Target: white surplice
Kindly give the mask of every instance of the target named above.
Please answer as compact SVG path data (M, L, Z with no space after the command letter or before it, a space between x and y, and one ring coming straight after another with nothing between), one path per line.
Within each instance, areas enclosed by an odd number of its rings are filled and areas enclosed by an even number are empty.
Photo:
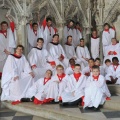
M88 49L85 45L84 47L77 46L76 51L77 58L84 63L84 67L85 67L89 64L88 63L84 58L83 60L83 57L86 58L90 59L90 54Z
M100 46L100 38L92 38L91 36L91 54L93 59L99 58L99 54Z
M52 44L54 43L49 43L48 46L48 51L50 54L50 55L56 63L56 65L60 64L64 66L66 69L68 67L69 63L69 59L67 58L63 48L60 44L56 45ZM61 61L58 59L62 54L64 57L65 58Z
M87 76L83 75L80 76L78 81L77 82L73 74L71 76L70 74L69 83L69 84L72 86L68 88L70 89L66 88L65 91L62 93L61 98L62 96L62 101L65 102L72 102L77 100L83 96L84 96L84 90L86 83L86 77ZM74 95L71 93L74 92Z
M74 72L72 67L68 67L65 71L66 74L69 75L73 74Z
M116 66L110 65L107 71L107 73L105 77L107 81L108 80L111 81L110 75L111 76L115 79L115 78L119 78L118 79L115 84L120 84L120 65ZM115 67L115 68L114 69L114 67ZM115 69L116 69L116 70L115 71Z
M32 48L32 49L28 55L28 60L31 66L35 66L34 65L38 68L33 69L33 70L35 74L35 80L37 80L43 77L44 77L46 71L49 69L53 71L54 70L50 64L51 63L48 63L53 61L51 56L49 54L47 50L43 48L41 49L40 49L36 47L34 48Z
M31 68L30 68L29 64L24 55L21 56L21 58L17 58L12 55L9 55L6 61L5 65L3 69L3 71L1 83L2 93L1 97L1 101L8 100L8 101L12 101L12 100L14 101L19 100L24 97L25 97L26 91L32 86L33 82L34 81L32 77L29 73L31 72ZM20 77L15 81L14 82L14 77L16 77L16 76Z
M92 74L87 80L85 90L84 106L84 108L87 107L93 107L97 108L99 105L103 105L106 100L106 98L111 96L105 81L105 78L101 75L100 74L98 80L94 80L92 76Z
M3 33L0 32L0 72L2 72L3 68L4 65L7 58L7 56L4 51L5 49L10 52L13 53L14 52L14 48L16 48L17 40L16 31L15 29L13 33L10 27L9 29L8 27L7 32L6 38Z

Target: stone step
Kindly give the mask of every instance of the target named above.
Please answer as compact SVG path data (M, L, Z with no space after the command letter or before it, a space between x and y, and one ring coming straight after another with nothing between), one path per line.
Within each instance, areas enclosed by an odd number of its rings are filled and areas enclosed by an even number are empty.
M46 105L35 105L32 103L21 103L17 105L11 105L11 103L9 102L2 102L2 104L8 108L16 111L23 112L29 114L33 114L31 115L37 116L51 120L99 120L103 119L101 120L106 120L106 118L99 116L99 119L97 115L93 114L85 114L81 113L79 108L78 107L76 108L61 108L58 104Z
M108 85L108 87L111 93L114 94L120 94L120 85Z

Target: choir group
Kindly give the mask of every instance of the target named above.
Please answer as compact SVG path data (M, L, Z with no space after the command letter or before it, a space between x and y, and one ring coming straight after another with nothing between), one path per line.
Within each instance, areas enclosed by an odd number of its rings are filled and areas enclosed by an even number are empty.
M59 103L63 106L70 105L81 105L85 108L94 107L96 111L99 105L103 105L106 100L110 100L111 95L107 86L107 84L120 84L120 67L119 63L120 57L120 46L119 42L115 39L115 27L105 23L102 35L102 42L103 46L104 60L102 64L99 55L100 43L100 39L97 34L96 30L92 30L91 41L91 47L90 52L85 44L85 40L82 37L82 30L78 21L75 25L74 21L70 20L68 24L64 27L64 31L63 46L59 43L59 36L58 32L56 28L52 26L52 18L45 18L42 23L32 23L32 21L26 25L28 42L28 50L29 52L27 58L23 55L24 48L21 44L16 46L17 37L14 23L10 17L6 16L10 22L10 27L8 27L8 23L5 21L1 22L0 39L0 66L1 84L2 92L1 97L1 101L12 101L12 105L18 104L22 102L33 102L34 104Z

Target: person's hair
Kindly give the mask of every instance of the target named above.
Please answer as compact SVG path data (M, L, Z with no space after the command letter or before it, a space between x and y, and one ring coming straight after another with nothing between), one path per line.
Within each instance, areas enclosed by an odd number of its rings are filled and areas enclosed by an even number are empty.
M100 61L101 63L101 59L99 58L97 58L93 61L97 62L95 61Z
M64 70L64 67L63 66L59 64L59 65L56 66L56 69L61 68Z
M69 37L73 38L72 37L70 34L68 37L67 35L67 41Z
M37 42L42 41L44 44L44 39L43 38L39 38L38 37Z
M92 60L93 62L96 61L92 58L91 57L88 61Z
M81 67L81 65L79 64L75 64L75 67Z
M84 38L82 38L81 37L80 42L83 40L84 42Z
M6 24L8 27L8 23L6 21L2 21L1 24L1 25Z
M100 70L100 67L96 65L95 65L91 68L93 69L91 70L96 69Z
M33 23L32 26L33 28L36 24L38 27L38 24L37 23Z
M49 17L47 18L46 19L47 23L48 21L52 21L53 20Z
M68 60L70 61L69 62L72 60L76 61L72 58Z
M74 25L74 21L73 20L69 20L69 24L71 22L73 22Z
M106 24L105 22L104 27L107 26L110 28L110 26L107 22Z
M110 62L112 61L110 59L106 59L105 62L105 63Z
M116 40L117 43L119 41L115 38L112 38L111 41L114 39Z
M53 37L54 38L56 36L60 37L59 36L58 34L54 34Z
M24 50L24 46L22 45L17 45L16 49L19 47L23 49L21 50Z
M51 77L53 74L53 72L49 69L45 72L50 71L51 73Z
M118 57L113 57L112 59L112 63L115 59L116 60L119 62L119 61Z
M77 23L75 24L80 26L80 23L79 22L75 22Z

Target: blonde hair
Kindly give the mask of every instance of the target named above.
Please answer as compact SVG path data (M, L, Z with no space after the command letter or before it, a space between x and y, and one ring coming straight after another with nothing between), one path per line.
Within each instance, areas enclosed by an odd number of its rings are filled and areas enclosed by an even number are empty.
M63 66L59 64L59 65L56 66L56 69L61 68L64 70L64 67Z

